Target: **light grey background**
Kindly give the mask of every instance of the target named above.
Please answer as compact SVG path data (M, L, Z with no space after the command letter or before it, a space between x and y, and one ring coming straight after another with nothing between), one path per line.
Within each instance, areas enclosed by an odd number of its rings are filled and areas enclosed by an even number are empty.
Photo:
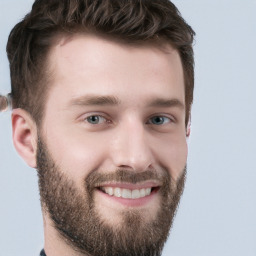
M196 82L192 121L192 133L189 144L188 174L186 188L171 234L162 256L256 256L256 174L255 170L256 146L255 134L256 118L256 106L255 102L256 90L256 0L175 0L174 2L180 10L184 17L197 33L195 48L196 72ZM11 130L10 113L0 114L0 250L0 256L28 256L38 255L43 245L43 229L37 184L36 172L27 166L14 150L11 138ZM5 49L7 38L11 28L29 11L33 0L0 0L0 93L8 93L10 89L9 72Z

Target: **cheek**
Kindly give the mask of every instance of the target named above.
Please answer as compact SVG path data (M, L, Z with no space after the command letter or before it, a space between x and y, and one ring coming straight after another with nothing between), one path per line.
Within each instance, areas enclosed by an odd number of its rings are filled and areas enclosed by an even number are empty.
M106 142L106 138L102 138L101 136L97 136L93 133L89 134L79 131L73 131L67 132L52 132L50 137L48 135L47 142L48 148L54 160L63 172L64 172L70 177L78 184L83 185L83 181L90 172L98 168L102 163L106 157L108 147Z
M187 159L188 150L187 145L186 138L185 136L177 137L179 136L175 137L172 137L168 139L167 139L163 142L161 148L160 146L157 148L158 152L158 157L164 165L164 167L167 167L170 172L171 177L175 180L179 178L183 171L186 165Z

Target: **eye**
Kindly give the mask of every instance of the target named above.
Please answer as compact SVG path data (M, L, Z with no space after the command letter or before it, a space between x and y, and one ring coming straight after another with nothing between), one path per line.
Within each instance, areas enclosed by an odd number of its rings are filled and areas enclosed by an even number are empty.
M88 123L96 125L96 124L100 124L108 121L103 117L99 115L93 115L91 116L90 116L85 119Z
M157 125L161 125L172 122L172 120L170 118L162 116L155 116L151 118L150 117L149 123L152 124Z

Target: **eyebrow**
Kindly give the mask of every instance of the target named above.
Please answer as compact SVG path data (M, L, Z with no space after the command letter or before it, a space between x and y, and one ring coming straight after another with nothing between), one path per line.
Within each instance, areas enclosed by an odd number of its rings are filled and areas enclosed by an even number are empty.
M72 99L69 105L72 106L115 106L120 104L121 103L119 99L114 96L99 96L91 95L87 95L78 98Z
M111 95L102 96L94 95L85 95L87 96L82 96L71 100L69 106L116 106L121 104L121 100L116 97ZM184 104L178 99L173 98L175 99L155 98L157 99L149 100L147 106L150 107L177 107L181 109L185 108Z
M149 106L152 107L177 107L181 109L185 109L185 107L183 103L179 100L174 98L175 99L166 99L162 98L158 98L156 99L155 99L149 103Z

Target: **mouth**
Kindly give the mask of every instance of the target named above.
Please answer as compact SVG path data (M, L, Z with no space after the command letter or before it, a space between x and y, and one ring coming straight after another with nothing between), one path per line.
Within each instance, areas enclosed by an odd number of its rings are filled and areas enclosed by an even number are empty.
M138 199L143 198L149 196L159 188L155 187L151 187L138 189L130 189L119 187L113 187L107 186L109 187L99 187L99 191L100 190L107 195L119 198L128 199Z
M107 199L113 201L113 200L126 206L141 206L146 204L152 200L155 196L160 188L161 187L156 184L151 182L150 183L144 184L139 184L122 184L124 183L118 184L107 184L97 187L97 191Z

